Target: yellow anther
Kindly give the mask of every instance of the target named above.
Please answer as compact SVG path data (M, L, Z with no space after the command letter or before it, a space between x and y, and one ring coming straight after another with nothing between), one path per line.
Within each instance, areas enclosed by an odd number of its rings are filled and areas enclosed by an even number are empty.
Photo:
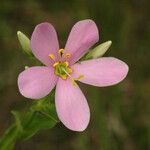
M62 63L62 56L64 52L64 49L59 49L58 54L60 63L61 61Z
M67 79L67 75L62 75L61 78L65 80Z
M67 70L70 75L73 71L72 70L72 69L68 68L68 70Z
M71 79L73 87L74 86L76 86L76 82L75 81L72 77Z
M66 60L67 59L71 57L71 54L70 53L66 53L65 56Z
M69 65L69 64L66 60L64 63L67 68Z
M76 78L71 78L73 86L76 86L76 81L77 81L84 77L84 75L80 74L82 75L80 75Z
M77 77L76 80L81 80L79 79L84 78L84 75L80 74L82 75L79 75L78 79Z
M64 49L59 49L58 53L61 54L65 53L64 52Z
M57 62L53 64L53 67L57 66L59 63L60 62Z
M55 56L52 54L47 55L54 61L55 61Z

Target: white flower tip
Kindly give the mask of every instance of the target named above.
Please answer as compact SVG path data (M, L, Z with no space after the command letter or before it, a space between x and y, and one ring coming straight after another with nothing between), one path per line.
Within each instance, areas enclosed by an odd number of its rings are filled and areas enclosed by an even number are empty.
M24 52L31 56L32 54L30 47L30 40L25 34L20 31L17 31L17 34L19 42Z
M101 46L101 49L108 50L112 44L112 41L110 40L108 41L107 41L103 43L99 46Z
M25 70L29 68L29 66L25 66Z
M21 31L17 31L17 35L21 43L22 42L25 40L29 41L28 37L23 33Z
M18 37L21 33L21 31L17 31L17 32Z
M106 42L110 48L111 44L112 46L112 41L111 40Z

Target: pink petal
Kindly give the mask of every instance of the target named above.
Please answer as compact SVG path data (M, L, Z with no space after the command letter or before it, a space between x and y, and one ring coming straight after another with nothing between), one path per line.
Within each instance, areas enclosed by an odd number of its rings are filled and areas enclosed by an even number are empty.
M70 60L71 65L72 64L74 63L82 57L89 49L92 46L99 40L99 35L97 27L94 21L88 19L86 20L80 21L75 24L72 29L67 42L65 48L65 53L70 53L72 56Z
M80 79L81 82L92 85L96 86L100 86L100 87L104 86L108 86L116 84L122 81L126 76L128 72L128 68L127 64L126 64L122 61L118 59L111 57L102 57L102 58L85 61L82 62L74 65L71 68L73 69L73 73L72 76L77 77L81 74L85 75L84 76L84 78Z
M57 34L54 28L51 24L47 23L42 23L38 25L37 25L34 30L31 38L31 48L33 53L40 61L46 65L50 66L53 62L48 56L50 53L54 54L55 57L57 57L57 52L59 49L59 45L58 41Z
M75 86L73 86L71 80L68 78L67 80L63 80L60 78L57 84L56 91L55 100L57 113L59 118L65 126L71 130L76 131L81 131L85 130L89 122L90 117L90 113L88 104L85 97L80 89L77 85Z
M56 84L58 78L54 75L54 71L53 68L43 67L33 67L29 68L20 73L19 77L18 78L18 85L20 93L24 96L28 98L35 99L39 99L43 97L44 97L49 94L49 92L53 89Z

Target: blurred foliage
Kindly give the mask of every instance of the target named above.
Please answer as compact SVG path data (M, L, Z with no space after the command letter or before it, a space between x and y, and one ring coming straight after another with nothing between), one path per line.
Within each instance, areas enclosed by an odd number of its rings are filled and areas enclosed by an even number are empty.
M100 43L111 39L113 43L110 50L106 54L106 56L113 56L119 58L127 63L130 67L130 71L127 78L121 83L115 86L104 88L91 87L86 85L80 84L80 86L84 92L88 100L91 110L91 120L87 130L82 133L78 133L67 130L60 122L56 127L51 130L46 130L35 136L30 140L22 141L18 141L15 150L29 150L33 149L38 150L44 149L45 150L107 150L146 150L150 149L150 91L150 68L149 70L150 63L149 59L150 53L149 49L150 45L150 26L149 19L150 9L149 10L150 0L113 0L91 0L93 1L85 0L56 0L52 1L28 0L24 1L12 0L1 0L0 9L0 48L1 52L0 59L0 132L1 136L7 127L12 123L11 110L28 110L31 101L21 96L18 91L17 86L17 76L24 68L24 66L31 66L31 62L27 58L21 51L16 34L18 30L22 31L30 37L35 26L39 23L47 21L52 23L57 30L61 47L64 47L65 42L73 24L79 20L90 18L94 20L98 26L100 33Z

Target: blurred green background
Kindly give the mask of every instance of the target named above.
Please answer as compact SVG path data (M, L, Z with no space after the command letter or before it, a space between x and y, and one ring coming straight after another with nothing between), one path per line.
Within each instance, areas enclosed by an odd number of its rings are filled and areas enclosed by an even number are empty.
M96 23L100 32L100 43L108 40L112 40L113 44L105 56L114 56L124 61L129 65L130 69L128 76L123 82L115 86L104 88L93 87L81 84L80 85L88 100L91 111L91 120L87 129L82 133L73 132L65 128L61 123L50 130L42 131L31 139L27 141L18 141L15 150L99 150L150 150L150 59L149 61L150 53L150 16L150 0L92 0L47 0L43 1L37 0L28 0L24 1L14 0L1 0L0 3L0 85L0 136L4 133L5 129L10 125L13 120L10 110L17 110L22 111L30 105L31 101L21 96L18 91L17 84L17 75L23 70L25 65L31 66L32 65L28 58L22 52L15 33L19 30L25 33L30 37L35 26L40 23L45 21L50 22L55 26L60 40L61 47L64 47L65 42L73 24L80 20L88 18L93 19Z

